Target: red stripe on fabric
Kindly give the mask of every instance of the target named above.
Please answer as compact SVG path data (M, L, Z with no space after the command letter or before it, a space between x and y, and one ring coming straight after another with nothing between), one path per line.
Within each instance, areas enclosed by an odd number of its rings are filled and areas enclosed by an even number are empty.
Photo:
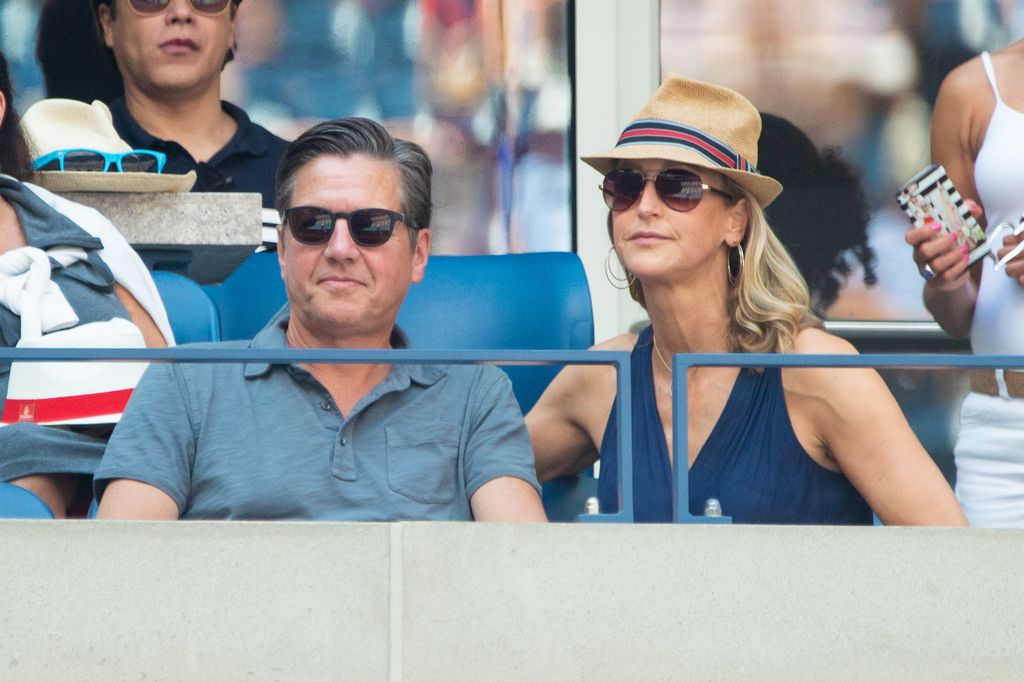
M22 400L16 399L7 399L0 420L6 423L13 423L21 421L34 422L54 422L121 413L132 393L132 388L115 391L66 397Z
M635 129L624 132L620 138L620 143L624 140L634 137L640 136L649 137L660 137L684 140L707 151L723 162L723 164L731 168L735 168L735 159L722 153L702 140L691 135L659 129Z

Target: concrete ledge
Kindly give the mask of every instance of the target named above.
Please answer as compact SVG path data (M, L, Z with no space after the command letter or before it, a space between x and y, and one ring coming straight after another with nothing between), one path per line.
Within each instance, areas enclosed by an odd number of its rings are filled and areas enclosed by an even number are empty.
M388 665L389 573L379 567L390 551L387 525L338 528L320 524L244 524L224 523L124 524L101 522L26 522L0 527L0 574L5 576L0 634L0 679L53 680L195 680L379 678Z
M261 196L255 193L130 193L72 192L63 194L66 198L95 208L113 222L143 257L148 266L177 271L203 283L220 282L237 267L262 241Z
M5 576L0 633L0 677L15 679L96 679L582 679L797 678L967 679L1015 677L1024 664L1020 556L1024 555L1024 531L864 528L701 527L589 525L524 526L427 523L390 524L30 522L0 522L0 575Z

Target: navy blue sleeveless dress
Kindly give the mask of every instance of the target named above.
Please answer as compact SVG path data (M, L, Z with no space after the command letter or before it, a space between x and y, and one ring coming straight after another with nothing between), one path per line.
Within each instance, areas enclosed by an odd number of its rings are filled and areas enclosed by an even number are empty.
M689 472L690 514L702 515L707 498L719 499L723 515L731 516L735 523L848 525L873 523L871 509L845 476L822 467L807 454L795 436L785 404L780 368L767 368L762 371L741 369L722 413ZM631 354L633 406L634 513L636 522L672 522L672 475L666 441L656 408L651 361L652 328L643 329ZM602 512L618 511L617 411L613 405L602 441L598 493Z

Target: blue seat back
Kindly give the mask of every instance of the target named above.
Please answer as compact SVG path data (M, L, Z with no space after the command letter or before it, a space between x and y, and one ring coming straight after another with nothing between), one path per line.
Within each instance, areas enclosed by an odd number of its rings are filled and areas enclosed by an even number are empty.
M421 349L583 349L593 344L593 319L589 288L579 257L571 253L530 253L526 254L476 256L434 256L429 260L424 280L411 288L398 317L398 324L408 335L412 346ZM514 367L503 367L512 380L516 396L525 414L561 367Z
M0 482L0 518L31 519L53 519L52 512L43 500L30 491L10 483Z
M221 340L251 339L287 301L276 252L259 252L251 255L220 285L207 285L203 287L219 313L220 335Z
M186 343L215 341L220 339L219 315L218 310L202 286L185 276L167 271L154 271L152 275L164 303L175 339L178 344Z

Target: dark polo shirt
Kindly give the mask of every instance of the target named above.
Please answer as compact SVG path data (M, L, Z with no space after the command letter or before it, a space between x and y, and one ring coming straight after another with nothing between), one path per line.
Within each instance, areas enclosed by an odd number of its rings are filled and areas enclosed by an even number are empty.
M124 101L121 97L110 104L115 128L122 139L133 148L161 151L167 155L166 173L184 174L191 170L196 170L197 180L192 192L259 192L263 198L263 208L274 207L274 191L276 169L287 143L264 128L252 122L244 111L231 103L222 101L222 109L236 121L238 128L232 139L207 162L198 162L177 142L159 139L142 128L128 112Z

